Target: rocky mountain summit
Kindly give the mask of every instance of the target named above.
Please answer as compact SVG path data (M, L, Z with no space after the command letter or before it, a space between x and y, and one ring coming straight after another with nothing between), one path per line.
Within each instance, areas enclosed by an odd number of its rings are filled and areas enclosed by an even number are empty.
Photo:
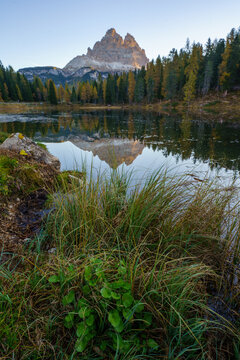
M96 42L92 49L88 48L86 55L80 55L71 60L63 69L48 66L44 67L31 67L18 70L28 78L31 82L35 76L39 76L44 81L50 78L54 80L57 85L61 84L65 84L65 82L71 83L75 81L79 81L94 80L98 78L99 73L101 73L103 78L106 78L109 72L111 73L138 69L146 65L149 60L146 56L144 49L141 49L139 45L131 34L127 33L124 39L118 34L114 28L112 28L107 31L105 35L101 40Z
M95 43L93 49L88 48L87 55L77 56L64 67L64 70L69 72L78 70L83 67L91 67L99 71L124 71L133 70L136 68L140 68L145 65L150 60L146 57L145 50L141 49L133 36L128 33L124 39L118 34L114 28L110 28L106 33L102 40Z

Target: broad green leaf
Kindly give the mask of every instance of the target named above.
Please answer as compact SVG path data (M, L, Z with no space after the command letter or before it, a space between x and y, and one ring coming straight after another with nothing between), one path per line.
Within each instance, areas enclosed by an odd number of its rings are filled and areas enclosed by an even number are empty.
M86 335L86 334L88 330L86 325L83 321L77 325L77 329L76 331L77 337L81 337L85 335Z
M59 276L55 275L51 275L53 276L49 277L48 281L51 283L56 283L60 281L60 280Z
M95 286L96 286L98 279L91 279L93 280L89 280L89 282L88 282L90 286L94 287Z
M136 303L135 308L135 312L138 313L142 312L144 309L144 304L142 303Z
M122 312L124 318L129 321L130 320L133 318L133 314L131 310L127 309L123 309Z
M88 304L87 300L86 300L83 298L81 298L78 302L78 309L80 309L82 307L86 307Z
M114 282L111 284L112 289L118 289L122 288L126 290L130 290L131 288L131 284L123 280L119 280Z
M111 293L111 297L116 300L119 300L121 298L120 294L117 293L112 291Z
M73 327L74 323L74 313L70 313L67 315L66 316L64 320L64 326L69 329L71 329Z
M64 296L62 302L64 306L65 304L65 306L71 303L75 300L75 294L74 290L71 290L68 294Z
M119 333L121 333L122 332L124 328L124 323L123 325L122 319L119 325L115 327L115 330Z
M132 295L130 294L132 293L125 293L122 297L122 301L123 305L127 308L127 307L131 306L132 302L133 304L133 300L134 300Z
M89 281L91 279L92 275L92 267L90 266L86 266L85 268L84 277L86 281Z
M108 288L104 287L101 289L101 293L102 297L107 299L111 298L111 292Z
M95 337L96 335L96 331L90 328L89 327L87 333L85 337L86 337L87 341L89 341Z
M94 323L95 319L94 315L93 314L89 314L91 315L86 319L86 324L91 327Z
M81 307L78 313L78 314L80 318L84 319L90 316L91 312L91 309L87 306L83 307Z
M88 339L85 337L83 337L81 338L76 341L75 348L77 352L83 352L87 346L88 344Z
M116 310L111 310L108 315L108 319L112 326L115 328L121 324L121 318L119 312Z

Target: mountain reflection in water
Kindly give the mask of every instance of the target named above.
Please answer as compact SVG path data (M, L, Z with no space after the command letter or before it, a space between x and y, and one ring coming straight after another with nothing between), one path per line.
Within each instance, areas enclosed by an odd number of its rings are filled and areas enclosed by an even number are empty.
M225 121L221 119L212 121L211 119L205 120L188 116L158 114L153 112L132 112L112 110L108 111L81 111L77 113L71 112L60 113L56 112L41 113L9 114L0 115L0 131L11 132L21 132L37 141L48 143L50 151L54 152L53 144L68 141L77 146L86 155L89 151L114 169L122 164L129 166L135 164L138 158L142 161L141 166L145 168L159 166L163 159L172 166L177 164L189 167L196 165L202 165L205 170L223 171L230 170L233 176L237 176L240 169L240 121ZM70 151L68 145L62 145L65 153Z

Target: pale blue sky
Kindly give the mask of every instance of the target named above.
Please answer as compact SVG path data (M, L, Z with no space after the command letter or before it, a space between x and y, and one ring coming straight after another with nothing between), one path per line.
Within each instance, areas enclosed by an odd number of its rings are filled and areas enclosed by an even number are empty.
M16 70L22 67L52 65L62 67L75 56L86 53L88 46L92 47L96 41L103 37L107 29L114 27L121 36L125 36L127 32L131 33L145 50L147 55L150 59L155 58L159 55L166 56L173 47L179 49L185 45L188 36L191 41L205 43L210 35L211 39L225 37L232 27L238 28L240 24L240 0L203 0L199 1L187 0L174 0L170 1L164 0L122 0L118 1L100 0L0 0L0 59L5 66L12 65Z

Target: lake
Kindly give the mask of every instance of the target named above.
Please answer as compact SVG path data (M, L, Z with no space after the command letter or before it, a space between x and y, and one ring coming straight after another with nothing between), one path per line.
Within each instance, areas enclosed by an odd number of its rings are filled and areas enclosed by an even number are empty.
M238 179L240 167L240 120L224 120L219 116L218 120L204 119L176 114L171 115L151 112L135 112L122 110L82 111L73 112L42 112L19 114L0 114L0 130L8 133L19 132L35 140L46 144L49 151L61 160L61 170L82 169L83 163L89 173L91 167L94 172L110 172L112 168L127 171L133 171L135 182L144 178L161 167L167 168L171 174L187 174L195 181L201 181L207 177L216 178L225 184L233 179Z

